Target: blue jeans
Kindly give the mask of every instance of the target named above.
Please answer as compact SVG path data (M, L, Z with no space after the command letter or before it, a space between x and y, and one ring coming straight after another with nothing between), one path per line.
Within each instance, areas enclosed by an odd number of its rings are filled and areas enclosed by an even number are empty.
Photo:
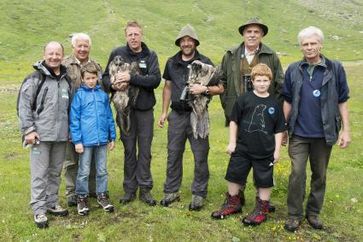
M107 169L107 145L103 145L99 146L89 147L84 147L84 151L79 157L79 165L76 183L76 194L79 196L87 196L89 192L88 187L89 178L91 162L93 156L95 161L96 171L96 191L97 195L108 192L107 191L108 176Z

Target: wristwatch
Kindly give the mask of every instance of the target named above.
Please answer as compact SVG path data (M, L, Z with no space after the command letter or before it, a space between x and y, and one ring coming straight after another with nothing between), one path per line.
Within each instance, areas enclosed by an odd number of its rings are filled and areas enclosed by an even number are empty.
M209 88L208 86L205 92L205 95L209 95Z

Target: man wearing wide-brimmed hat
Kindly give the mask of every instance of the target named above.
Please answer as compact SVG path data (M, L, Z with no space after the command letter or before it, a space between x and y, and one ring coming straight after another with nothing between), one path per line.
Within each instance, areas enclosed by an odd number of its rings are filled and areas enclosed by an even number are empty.
M181 100L182 93L187 84L188 79L189 67L192 62L197 60L206 64L213 65L209 58L199 53L196 48L200 43L196 32L192 26L189 24L182 28L177 37L174 44L181 49L175 55L168 59L165 68L163 76L165 83L163 94L162 113L159 122L159 127L163 127L166 120L168 120L168 147L167 170L167 176L164 185L164 197L160 202L162 206L168 206L172 203L180 200L179 190L182 181L183 167L182 163L186 140L188 139L194 156L195 167L194 178L192 185L192 200L189 206L189 210L200 210L207 195L207 191L209 176L208 163L209 141L208 136L204 138L194 138L190 118L192 109L187 102ZM197 95L202 94L208 96L220 94L223 92L223 84L218 80L217 84L207 86L198 84L194 84L188 87L188 92L192 95ZM168 113L169 104L172 112Z
M223 58L221 66L223 73L222 79L224 87L224 93L220 95L222 106L225 112L226 126L229 126L229 117L232 111L233 106L239 96L249 91L252 91L252 87L250 75L253 67L259 63L264 63L271 69L273 76L271 84L269 88L269 93L275 95L282 105L281 88L284 79L283 70L280 61L276 53L266 45L261 42L263 37L267 35L269 28L257 18L252 18L238 28L239 33L243 36L243 42L240 44L227 50ZM229 215L236 213L241 212L241 208L244 204L244 188L241 184L233 183L233 181L228 181L228 190L226 198L227 202L223 205L221 209L212 213L212 217L218 219L222 219ZM274 207L269 204L269 211L274 211ZM259 194L256 194L256 202L259 198Z

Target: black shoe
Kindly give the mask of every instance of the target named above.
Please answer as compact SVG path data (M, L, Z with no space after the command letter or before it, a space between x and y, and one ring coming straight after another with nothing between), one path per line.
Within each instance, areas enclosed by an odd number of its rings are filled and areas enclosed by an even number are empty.
M177 201L180 201L180 197L179 193L175 192L177 193L165 193L164 197L160 202L161 205L165 207L167 207L171 204Z
M68 215L68 210L64 208L63 208L59 205L58 204L53 207L47 209L47 212L52 215L56 216L60 216L63 217Z
M84 216L88 215L89 213L88 200L87 196L79 196L77 200L77 211L79 215Z
M38 215L34 215L34 221L38 228L47 228L48 226L48 220L45 214L36 214Z
M99 194L97 198L97 202L103 209L105 211L110 213L114 211L114 207L110 202L107 194L106 193L103 193Z
M153 197L150 192L150 190L142 189L140 189L139 194L139 199L145 203L150 206L154 206L158 203L157 202Z
M297 230L301 223L301 221L295 218L288 218L287 221L286 221L284 226L285 230L289 231L290 232L295 232Z
M72 195L68 197L67 200L68 207L73 207L77 206L77 197L76 195Z
M121 198L119 202L122 204L124 204L124 205L133 201L134 199L135 201L136 195L137 194L133 193L126 192L122 198Z
M311 227L315 229L323 229L323 223L319 220L318 216L314 215L309 215L311 216L306 216L306 218Z

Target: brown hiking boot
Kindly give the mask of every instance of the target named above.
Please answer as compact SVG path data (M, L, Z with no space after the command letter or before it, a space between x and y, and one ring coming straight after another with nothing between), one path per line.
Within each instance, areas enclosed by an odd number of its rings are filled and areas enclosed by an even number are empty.
M267 213L270 211L268 209L269 201L264 201L258 198L258 200L256 200L256 205L252 213L242 219L242 223L245 225L250 225L254 226L259 225L265 221L266 221L267 217Z
M217 219L223 219L228 216L233 214L242 212L242 209L241 198L240 194L232 196L227 192L225 201L222 206L220 210L214 211L211 215L212 218Z
M284 226L285 230L289 231L290 232L295 232L298 228L300 226L301 222L299 219L291 217L289 217L286 221Z
M308 222L312 228L317 229L323 229L323 223L319 220L318 216L314 215L310 215L306 216Z

